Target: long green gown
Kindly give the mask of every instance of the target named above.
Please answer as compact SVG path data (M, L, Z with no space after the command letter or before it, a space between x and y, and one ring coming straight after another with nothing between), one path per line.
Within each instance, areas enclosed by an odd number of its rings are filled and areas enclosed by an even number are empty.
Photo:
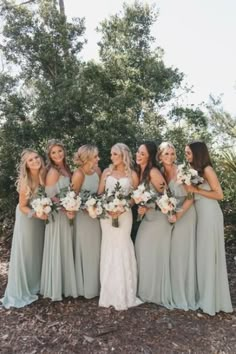
M215 315L218 311L233 312L230 296L227 272L224 239L224 227L223 214L217 201L195 194L195 203L197 215L197 277L199 292L199 298L198 307L210 315ZM206 181L198 187L210 191L210 187Z
M195 207L193 204L173 226L171 242L170 263L171 284L172 292L173 307L186 310L190 309L195 310L196 308L197 289L196 276L196 212ZM182 206L187 196L187 194L183 186L178 184L172 179L169 184L169 188L174 196L177 200L177 209L181 209Z
M14 229L11 252L8 276L8 281L4 296L1 300L2 304L6 308L14 307L19 308L23 307L37 300L40 287L40 280L44 238L44 221L33 217L28 219L27 215L20 211L19 204L16 209L15 222Z
M159 210L149 209L142 221L138 230L135 243L135 247L138 269L138 288L137 295L145 302L151 302L171 308L172 298L170 276L170 251L172 226L168 221L167 216L160 211Z
M87 298L92 298L98 296L100 291L100 259L101 237L101 229L99 220L97 218L93 219L84 211L79 211L76 216L75 222L74 237L75 268L77 288L78 290L78 294ZM91 175L86 175L82 186L81 191L85 190L93 193L97 192L99 181L99 177L96 172Z
M58 213L54 212L54 221L52 220L46 225L43 258L40 293L45 297L51 298L54 301L62 300L63 295L66 297L71 296L75 298L78 296L75 277L75 273L73 249L73 226L70 225L68 217L60 210ZM70 178L61 175L58 181L54 186L48 187L45 188L47 195L51 198L60 192L61 189L70 185Z

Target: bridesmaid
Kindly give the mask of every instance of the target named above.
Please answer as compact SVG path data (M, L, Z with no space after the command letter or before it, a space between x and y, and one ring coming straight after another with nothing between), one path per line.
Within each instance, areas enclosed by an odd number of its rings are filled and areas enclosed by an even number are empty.
M217 200L223 199L223 193L219 182L215 172L212 167L212 165L207 147L204 142L199 141L188 144L185 148L186 158L193 168L197 170L200 176L204 177L204 183L198 187L192 186L186 186L186 191L194 193L197 216L197 277L199 292L199 301L198 306L206 313L213 315L220 311L229 312L233 312L230 296L227 273L225 253L223 215Z
M68 218L74 217L73 213L67 212L61 210L57 213L54 213L54 221L50 221L46 226L43 258L41 282L41 287L40 292L44 297L48 297L55 301L62 300L62 295L67 296L77 297L78 295L76 287L74 263L73 250L73 228L69 223ZM71 174L68 166L66 162L65 151L63 144L59 141L53 139L48 142L47 150L48 166L47 164L48 172L46 178L46 192L49 197L56 201L55 196L59 193L61 189L69 186Z
M99 271L101 239L101 229L99 220L91 218L86 211L79 211L76 216L75 224L74 243L75 265L76 279L78 294L87 298L92 298L99 295L100 287ZM83 145L78 150L75 156L75 162L79 167L74 173L72 179L72 184L73 188L77 193L85 190L95 194L98 191L99 179L101 173L98 167L99 156L97 147L90 145Z
M163 142L158 149L158 159L163 167L162 171L169 188L173 195L177 200L177 210L176 214L172 216L170 220L174 225L172 232L171 242L170 263L171 284L172 292L173 307L186 310L191 309L196 310L196 258L195 254L196 250L196 212L193 203L193 199L187 199L187 193L183 185L177 184L176 180L177 176L177 166L175 165L176 153L174 146L168 142Z
M141 216L145 214L138 231L135 244L138 268L139 279L138 286L138 296L144 301L151 302L169 307L171 307L171 303L172 299L171 295L170 272L169 264L170 258L170 247L172 226L168 221L167 216L153 206L153 208L139 207L138 211ZM137 170L140 181L140 183L144 183L157 193L161 193L165 184L164 178L156 166L156 160L157 148L154 142L147 142L139 146L136 156Z
M8 276L8 282L3 299L0 300L5 308L15 307L19 308L23 307L38 299L37 294L40 288L40 279L44 237L44 223L42 220L47 220L47 215L43 215L39 218L30 207L30 203L37 194L38 187L44 185L44 180L45 170L43 161L36 151L29 149L25 149L22 153L19 168L19 173L17 183L17 190L19 194L19 203L16 208L16 216L12 244L10 262Z

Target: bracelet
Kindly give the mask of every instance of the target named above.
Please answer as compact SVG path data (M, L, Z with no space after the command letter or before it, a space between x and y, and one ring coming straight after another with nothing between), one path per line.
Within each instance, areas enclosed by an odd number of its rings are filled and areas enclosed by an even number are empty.
M28 219L29 218L32 218L34 214L34 210L32 208L27 214Z

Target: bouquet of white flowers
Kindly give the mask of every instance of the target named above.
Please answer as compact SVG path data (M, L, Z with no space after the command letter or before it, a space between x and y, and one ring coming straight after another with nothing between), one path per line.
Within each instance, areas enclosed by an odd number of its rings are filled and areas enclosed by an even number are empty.
M172 196L170 191L167 189L162 193L164 194L157 198L156 203L157 205L160 209L163 214L167 214L170 216L174 214L177 210L176 211L177 206L177 202L176 198Z
M182 184L191 185L191 184L196 185L203 183L204 179L198 175L198 173L195 169L191 168L189 164L184 163L184 164L179 165L177 168L177 182L178 184Z
M122 213L130 209L131 205L130 204L131 197L131 193L126 194L123 190L119 182L118 180L113 190L111 191L106 190L104 195L102 197L102 203L103 207L107 212L111 212L115 213L120 212ZM112 226L115 227L119 227L119 224L118 217L112 217Z
M30 214L27 216L31 217L35 211L36 216L40 217L44 216L42 215L44 214L48 216L51 215L53 222L54 220L53 213L51 212L56 211L58 211L58 205L51 200L51 198L47 197L44 187L40 186L37 192L37 197L32 200L30 204L32 208L32 211L28 213ZM46 218L45 223L47 223L50 221Z
M104 218L106 213L105 210L103 206L103 201L101 196L97 196L96 194L90 194L85 202L84 207L87 211L90 217L93 218Z
M157 197L157 194L148 188L146 187L144 183L143 183L139 185L137 189L136 189L132 192L131 197L138 206L147 206L153 202L155 202ZM143 216L142 215L138 215L137 221L141 221Z
M81 205L81 197L74 192L69 186L68 188L64 189L61 190L59 195L60 205L68 212L74 212L79 210ZM70 218L70 223L72 226L73 222Z
M31 201L33 202L29 203L31 204L32 208L36 214L36 216L40 217L44 214L48 215L52 212L53 208L53 203L51 199L50 198L43 195L43 196L37 198ZM46 223L48 223L48 220L46 220Z

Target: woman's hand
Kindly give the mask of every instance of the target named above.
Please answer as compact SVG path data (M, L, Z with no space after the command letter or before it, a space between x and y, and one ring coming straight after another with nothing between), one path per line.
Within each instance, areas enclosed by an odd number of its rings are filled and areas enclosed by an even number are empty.
M185 184L183 185L185 189L188 193L197 193L198 192L198 188L192 185L187 185Z
M44 220L48 220L48 214L42 213L44 214L40 215L35 214L35 216L39 219Z
M168 221L171 223L176 223L177 219L177 218L176 214L171 214L173 215L168 215Z
M75 211L66 211L66 213L67 217L71 220L75 218Z
M148 210L148 207L144 206L139 206L137 212L138 210L138 214L142 216L145 215Z
M123 213L121 212L111 212L111 211L107 213L113 218L117 218Z

